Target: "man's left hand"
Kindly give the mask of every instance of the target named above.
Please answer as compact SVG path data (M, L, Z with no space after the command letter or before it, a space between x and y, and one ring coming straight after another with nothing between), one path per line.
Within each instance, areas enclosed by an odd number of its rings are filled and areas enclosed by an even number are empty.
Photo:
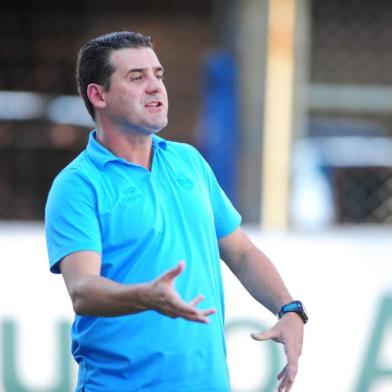
M297 373L299 360L302 350L304 324L300 316L295 313L291 312L285 314L273 327L263 332L250 334L252 338L259 341L270 340L280 343L284 345L285 352L287 359L287 364L279 374L277 378L281 381L277 391L281 392L289 392L291 389Z

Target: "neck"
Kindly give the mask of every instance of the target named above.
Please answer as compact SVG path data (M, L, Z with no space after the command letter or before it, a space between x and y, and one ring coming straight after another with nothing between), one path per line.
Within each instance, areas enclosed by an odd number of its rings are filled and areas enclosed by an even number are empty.
M105 132L97 126L96 128L98 141L105 147L115 155L124 159L132 163L137 164L149 170L151 167L151 160L152 156L151 152L152 148L152 135L127 134L117 131Z

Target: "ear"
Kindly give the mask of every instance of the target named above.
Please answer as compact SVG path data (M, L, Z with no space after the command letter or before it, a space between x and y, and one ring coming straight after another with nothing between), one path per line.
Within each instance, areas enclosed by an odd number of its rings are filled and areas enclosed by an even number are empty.
M90 101L94 107L99 108L103 108L107 105L106 104L103 92L103 86L96 84L92 83L87 86L87 95Z

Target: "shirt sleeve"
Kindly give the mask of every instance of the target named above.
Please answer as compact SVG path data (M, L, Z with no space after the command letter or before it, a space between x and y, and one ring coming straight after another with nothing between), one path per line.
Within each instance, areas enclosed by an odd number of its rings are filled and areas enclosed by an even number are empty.
M242 218L238 211L235 208L219 184L213 171L209 165L197 150L195 149L207 184L210 196L211 204L214 216L215 230L218 239L225 237L231 233L240 226Z
M63 257L71 253L78 251L94 251L101 253L102 249L100 231L96 210L96 203L94 190L88 181L71 169L61 172L59 176L54 181L48 196L45 211L45 228L48 253L51 273L60 273L59 264Z

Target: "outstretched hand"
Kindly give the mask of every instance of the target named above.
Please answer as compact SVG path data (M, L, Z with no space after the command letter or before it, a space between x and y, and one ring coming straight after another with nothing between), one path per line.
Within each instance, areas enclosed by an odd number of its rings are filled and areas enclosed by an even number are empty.
M304 323L298 315L294 313L287 313L271 328L263 332L250 334L252 338L259 341L270 340L283 344L287 359L287 363L277 377L280 382L278 389L279 392L289 392L291 389L297 373L299 358L301 354L303 341L303 335Z
M209 323L209 316L215 313L215 309L200 310L195 307L204 299L204 295L199 295L187 303L182 299L176 291L174 285L174 279L181 274L185 267L185 263L181 260L176 267L166 272L156 279L149 285L148 294L149 308L153 309L163 314L172 318L180 317L192 321L203 323Z

